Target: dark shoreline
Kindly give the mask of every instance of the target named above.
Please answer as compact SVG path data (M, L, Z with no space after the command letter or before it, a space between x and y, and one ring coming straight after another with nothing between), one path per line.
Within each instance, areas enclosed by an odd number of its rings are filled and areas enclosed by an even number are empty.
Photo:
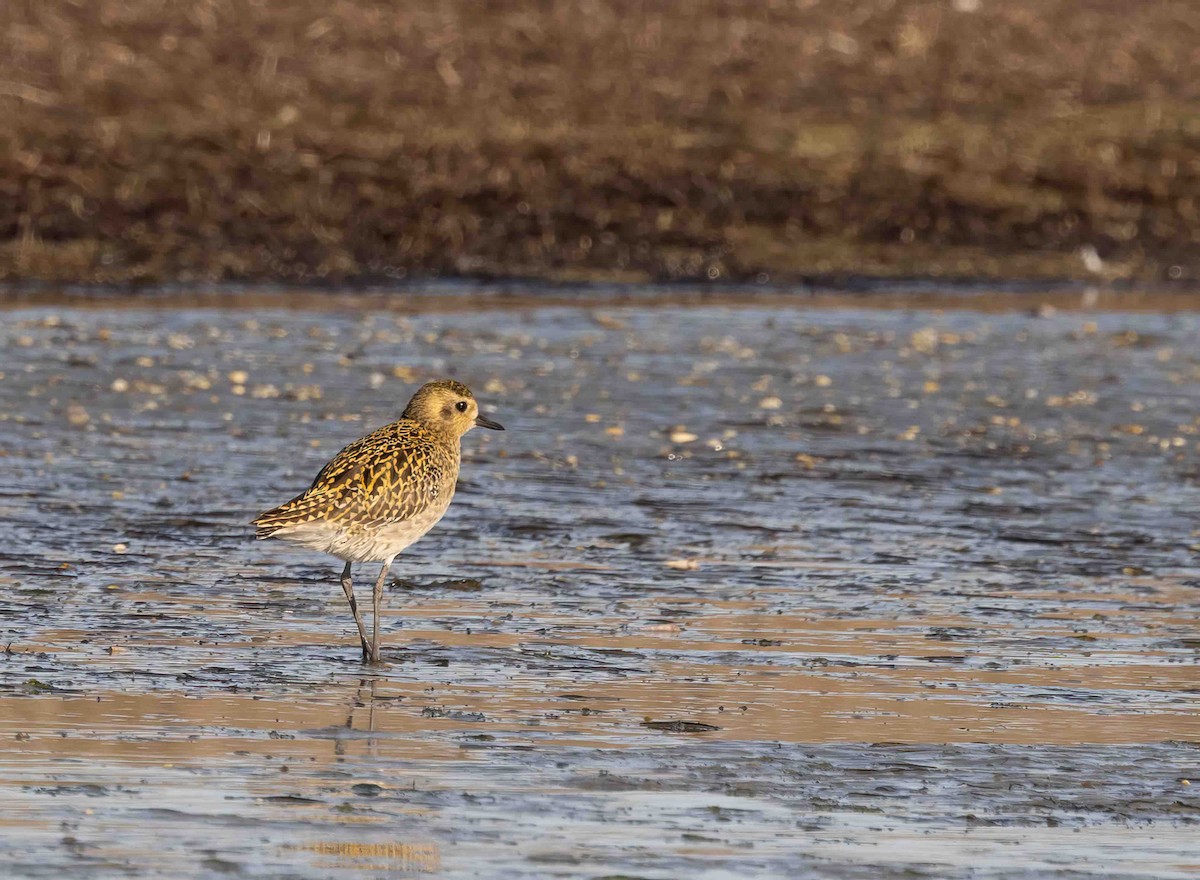
M55 2L5 4L0 16L0 111L9 123L0 138L0 281L348 284L429 276L534 277L558 282L769 281L783 283L835 277L1046 278L1196 282L1200 193L1200 84L1193 74L1200 10L1179 4L1092 2L765 4L751 0L673 4L657 0L549 1L535 9L452 0L426 8L359 0L343 3L167 5L131 0Z
M301 285L274 283L222 284L200 283L157 285L60 285L45 283L0 286L0 310L53 306L96 308L276 308L300 310L365 309L420 313L484 309L555 307L608 308L633 306L670 307L701 305L892 309L925 308L1005 312L1026 310L1186 312L1200 310L1200 290L1185 284L1140 285L1133 283L1098 285L1069 280L1034 280L1001 282L907 278L822 279L795 285L721 282L713 283L676 282L641 284L600 283L561 283L536 279L461 279L428 279L393 284L361 283Z

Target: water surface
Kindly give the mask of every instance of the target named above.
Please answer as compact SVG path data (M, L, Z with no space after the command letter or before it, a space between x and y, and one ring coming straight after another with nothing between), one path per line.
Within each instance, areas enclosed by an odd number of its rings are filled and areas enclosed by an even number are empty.
M1200 869L1199 561L1200 315L1189 312L1054 312L802 307L782 299L758 306L503 302L396 314L348 301L324 310L30 306L5 312L0 330L0 639L0 863L7 877L822 877L1193 877ZM459 493L443 524L398 560L387 596L384 669L364 670L333 560L279 543L254 543L248 519L300 490L340 446L396 416L417 384L440 375L465 380L508 432L468 434ZM360 600L375 573L358 568Z

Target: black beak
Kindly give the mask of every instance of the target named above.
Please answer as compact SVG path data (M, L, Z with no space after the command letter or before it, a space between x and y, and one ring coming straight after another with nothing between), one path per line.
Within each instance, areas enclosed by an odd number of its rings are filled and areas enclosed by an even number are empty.
M504 427L499 423L480 415L475 419L475 425L481 427L493 430L504 431Z

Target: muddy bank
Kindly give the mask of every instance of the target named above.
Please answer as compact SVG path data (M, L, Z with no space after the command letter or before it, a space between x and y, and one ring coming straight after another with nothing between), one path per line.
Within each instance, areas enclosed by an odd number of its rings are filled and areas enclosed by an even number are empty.
M11 877L435 875L453 877L1188 877L1198 860L1198 584L1200 314L934 311L698 306L685 311L614 305L396 314L367 311L28 308L8 311L0 328L0 536L0 861ZM250 538L249 516L301 486L342 443L393 417L416 382L448 373L468 382L508 432L467 436L463 483L447 520L397 564L385 621L385 669L364 674L332 560Z
M279 6L221 0L198 7L125 0L13 2L0 7L0 228L0 279L117 282L253 279L266 281L480 275L564 279L784 279L844 273L892 276L1195 279L1200 165L1194 49L1200 18L1195 4L1043 1L765 4L752 0L690 3L556 0L533 7L454 1L418 9L369 0L332 4L310 0Z

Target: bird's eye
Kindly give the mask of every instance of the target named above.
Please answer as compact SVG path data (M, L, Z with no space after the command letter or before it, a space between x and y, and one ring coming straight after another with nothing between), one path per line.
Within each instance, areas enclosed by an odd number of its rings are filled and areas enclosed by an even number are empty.
M456 409L460 412L465 412L468 407L468 403L465 401L459 401L456 405Z

